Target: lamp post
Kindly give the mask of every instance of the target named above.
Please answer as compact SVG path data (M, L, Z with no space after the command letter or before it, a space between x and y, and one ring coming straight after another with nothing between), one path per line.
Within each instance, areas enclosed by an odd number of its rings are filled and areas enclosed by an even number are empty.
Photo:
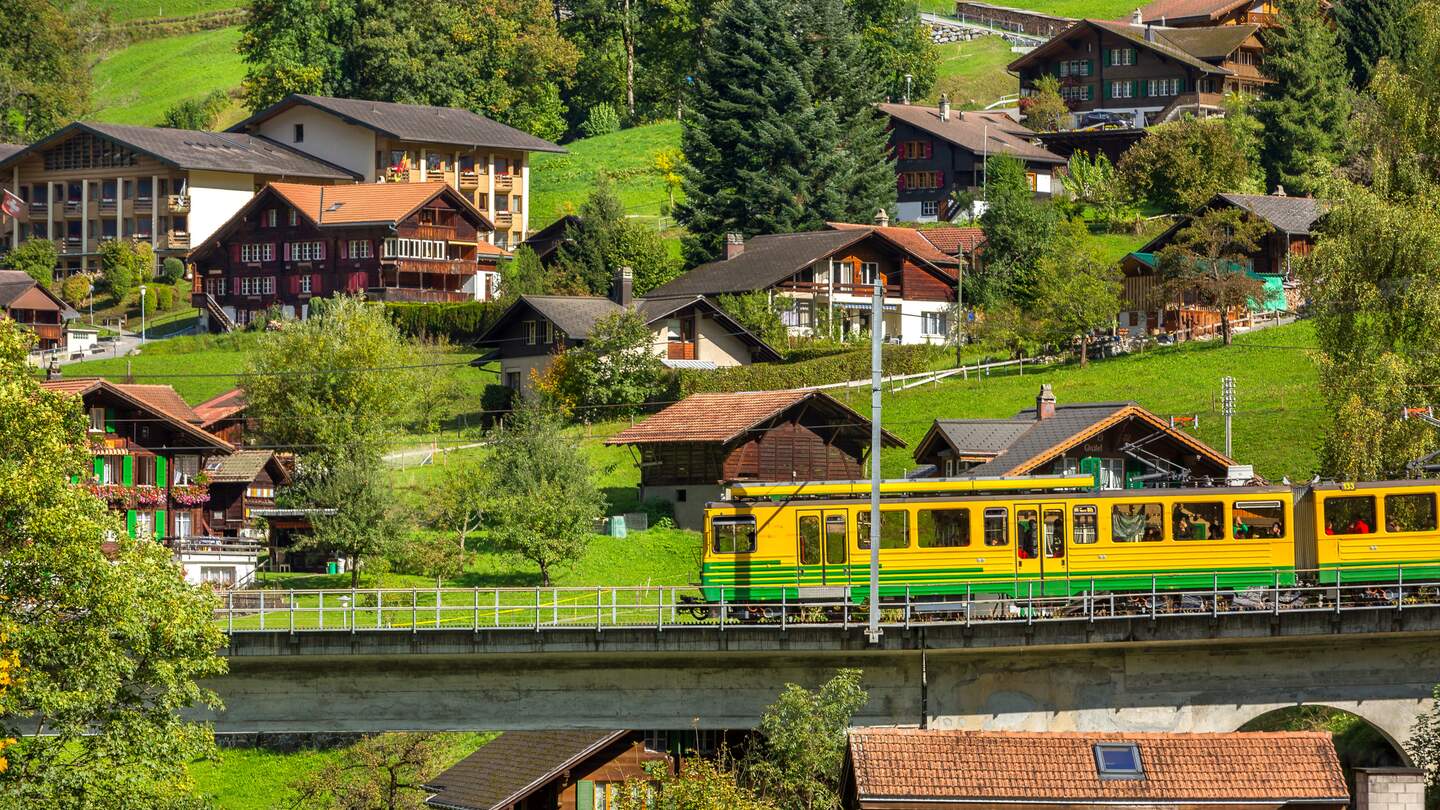
M147 289L146 285L142 284L139 286L140 298L140 307L142 319L142 346L145 342L146 338L146 308L145 304L146 300Z

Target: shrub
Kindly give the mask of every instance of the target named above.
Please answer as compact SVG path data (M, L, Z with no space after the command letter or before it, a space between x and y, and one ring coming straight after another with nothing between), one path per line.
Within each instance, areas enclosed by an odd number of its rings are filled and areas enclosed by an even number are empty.
M446 338L453 342L459 343L474 340L497 319L503 310L498 303L490 300L449 304L407 303L384 303L386 314L394 325L403 333L412 337Z
M580 128L586 137L593 137L613 133L619 131L621 124L619 115L614 106L608 103L603 103L591 106L586 120Z
M139 301L142 314L146 316L152 316L157 308L157 302L159 298L158 292L160 288L156 287L147 287L146 294L140 297Z
M490 425L502 419L514 406L516 392L509 387L499 384L487 384L482 391L481 404L485 425Z
M92 282L89 276L82 274L75 274L65 279L61 286L61 297L65 302L73 307L78 308L90 294L92 287Z
M678 373L678 392L682 397L693 393L792 389L862 379L870 375L870 349L866 348L799 362L779 364L774 363L732 367L706 371L683 370ZM882 368L886 376L924 372L940 354L953 351L942 346L930 345L884 346Z
M26 273L41 284L50 284L53 280L53 275L58 259L57 249L53 242L43 239L30 239L11 250L4 258L4 266Z
M175 288L165 285L156 285L153 287L154 305L155 308L161 311L169 311L175 308Z
M162 264L162 269L160 277L164 280L172 284L178 284L183 278L185 271L184 263L179 259L175 257L166 257Z

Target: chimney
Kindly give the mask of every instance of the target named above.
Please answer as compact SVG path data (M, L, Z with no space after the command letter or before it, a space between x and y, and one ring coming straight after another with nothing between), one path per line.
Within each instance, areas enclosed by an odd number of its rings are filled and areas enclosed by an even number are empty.
M52 381L59 380L63 374L57 358L52 356L51 360L46 371L46 377L47 381Z
M1146 24L1144 33L1146 41L1152 43L1156 42L1153 26Z
M948 121L950 112L950 103L947 93L942 93L940 97L938 111L940 121Z
M1131 24L1137 26L1144 24L1143 13L1143 9L1138 8L1132 13Z
M726 234L724 259L729 260L741 255L744 251L745 247L743 234L732 232Z
M889 224L889 219L887 211L883 208L878 209L873 219L874 224L879 227L887 227Z
M1056 401L1051 384L1042 384L1038 395L1036 399L1036 417L1037 421L1055 417Z
M1282 197L1287 196L1283 185L1278 184L1273 196Z
M1355 767L1355 810L1422 810L1425 804L1424 772L1418 769L1399 767Z
M617 304L623 307L628 307L632 304L633 272L631 266L623 266L617 273L613 283L611 294L612 300Z

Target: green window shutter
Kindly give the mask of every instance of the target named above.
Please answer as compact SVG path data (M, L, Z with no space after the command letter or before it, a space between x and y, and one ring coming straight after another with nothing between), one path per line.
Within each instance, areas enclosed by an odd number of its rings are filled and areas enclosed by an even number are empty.
M1085 457L1080 459L1079 464L1079 469L1082 475L1088 475L1092 476L1094 483L1094 488L1098 490L1100 486L1100 459L1097 457Z
M1139 80L1138 82L1137 95L1142 98L1148 96L1148 82L1145 80Z
M1127 83L1130 97L1133 98L1136 96L1136 80L1128 80Z
M1094 101L1094 85L1085 85L1085 101Z
M594 810L595 804L595 784L593 781L583 780L576 783L576 810Z
M1107 67L1112 65L1112 49L1105 49L1103 53L1103 65Z
M104 458L100 456L96 456L93 460L94 473L97 480L102 480L104 472Z
M126 486L132 486L134 478L134 457L127 455L122 459L122 483Z
M155 460L155 477L156 485L162 489L166 488L168 483L167 472L167 459L158 455Z
M1131 64L1138 64L1138 49L1132 48L1128 50L1130 50L1131 54Z
M1095 71L1094 60L1090 60L1086 59L1086 76L1094 75Z
M105 432L111 434L116 432L113 410L109 408L104 408L104 418Z
M158 541L163 537L167 535L166 528L166 511L162 510L157 510L154 514L154 540Z
M126 529L127 533L132 539L136 537L137 523L136 513L134 509L126 511Z
M1103 85L1103 96L1105 99L1109 99L1113 98L1113 86L1108 82Z

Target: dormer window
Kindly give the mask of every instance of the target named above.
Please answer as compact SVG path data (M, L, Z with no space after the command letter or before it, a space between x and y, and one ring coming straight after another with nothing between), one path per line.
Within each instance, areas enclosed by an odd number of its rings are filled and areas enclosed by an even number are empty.
M1102 743L1094 745L1094 753L1098 775L1103 779L1144 779L1145 775L1137 744L1132 743Z

